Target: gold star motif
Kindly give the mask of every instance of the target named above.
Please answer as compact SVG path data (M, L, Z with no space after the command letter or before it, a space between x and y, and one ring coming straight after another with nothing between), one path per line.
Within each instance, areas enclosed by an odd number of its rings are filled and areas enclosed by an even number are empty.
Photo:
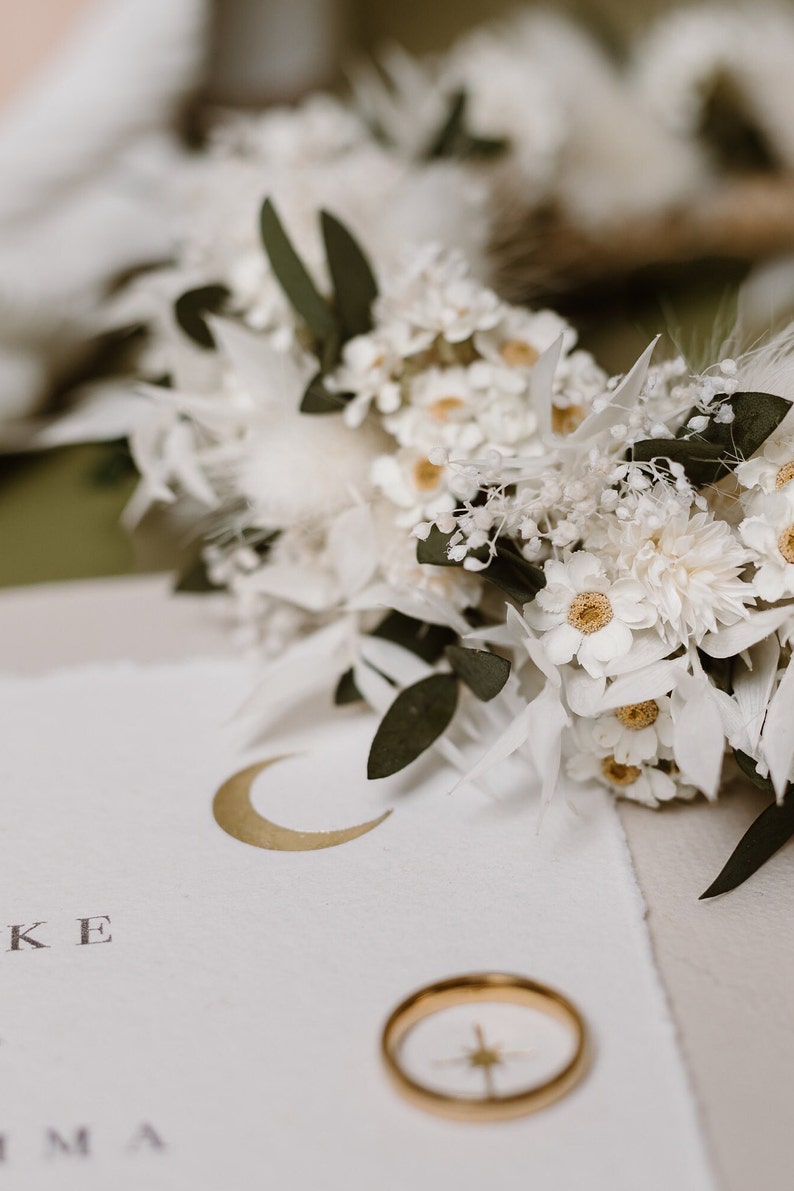
M443 1065L466 1065L473 1069L482 1071L486 1088L486 1099L497 1099L494 1081L493 1068L504 1065L508 1060L527 1057L533 1051L506 1051L501 1043L488 1044L481 1025L475 1023L474 1027L476 1046L464 1048L461 1056L439 1061Z

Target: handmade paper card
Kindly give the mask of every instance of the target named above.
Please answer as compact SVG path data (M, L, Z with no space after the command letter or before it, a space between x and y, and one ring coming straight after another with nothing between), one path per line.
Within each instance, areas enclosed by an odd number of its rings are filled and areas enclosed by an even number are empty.
M251 668L243 661L197 661L158 667L106 666L0 681L4 740L0 813L3 928L0 1039L0 1185L39 1191L206 1191L278 1188L353 1191L497 1187L600 1191L706 1191L712 1184L695 1110L651 956L641 903L614 810L605 795L559 793L537 833L537 806L518 767L492 792L455 784L456 774L436 764L368 784L364 766L374 718L353 708L324 712L320 696L302 714L273 723L268 737L243 750L232 717L251 686ZM379 1053L380 1030L395 1004L423 984L470 971L504 971L549 984L579 1007L591 1038L590 1070L570 1093L533 1116L505 1123L467 1124L437 1119L405 1101L387 1079ZM430 1081L475 1096L486 1076L506 1091L554 1064L555 1029L515 1020L516 1007L501 1005L487 1022L427 1020L406 1048L406 1058ZM474 1025L501 1062L476 1068Z

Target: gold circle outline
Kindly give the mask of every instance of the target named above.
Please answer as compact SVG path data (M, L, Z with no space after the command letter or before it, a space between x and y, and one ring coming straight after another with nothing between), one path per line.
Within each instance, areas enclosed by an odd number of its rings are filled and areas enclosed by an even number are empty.
M385 1023L381 1037L381 1056L391 1082L404 1098L423 1110L455 1120L489 1122L513 1119L537 1111L566 1095L583 1077L589 1064L589 1041L584 1019L572 1002L556 990L530 979L504 972L483 972L456 976L420 988L397 1005ZM486 1001L527 1005L563 1022L575 1037L575 1052L566 1065L546 1083L506 1095L476 1099L444 1093L422 1084L407 1073L399 1061L400 1047L411 1030L421 1021L452 1006Z

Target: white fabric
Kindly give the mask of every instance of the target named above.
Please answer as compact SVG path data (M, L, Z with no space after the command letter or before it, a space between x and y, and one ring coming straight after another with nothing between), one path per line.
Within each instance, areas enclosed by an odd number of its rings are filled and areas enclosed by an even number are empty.
M209 1191L287 1186L292 1191L386 1191L536 1187L548 1191L708 1191L712 1184L669 1017L652 962L641 904L616 815L604 797L558 796L536 836L536 808L518 771L495 801L467 788L447 795L455 775L418 769L374 785L362 777L373 720L353 709L329 710L325 692L305 708L304 726L281 723L254 752L241 753L229 723L249 688L253 672L246 662L214 660L137 668L126 664L63 671L45 678L0 678L0 714L3 724L0 898L7 924L47 923L34 932L50 949L3 950L3 1074L0 1107L6 1159L28 1190ZM435 1120L404 1104L385 1081L376 1052L380 1026L394 1002L425 981L483 967L514 970L557 986L581 1005L595 1040L593 1069L576 1092L535 1116L511 1124L473 1127ZM392 817L361 839L317 853L273 853L240 843L220 831L209 812L215 788L243 764L285 753L297 754L261 774L252 794L259 813L300 830L349 826L393 808ZM109 915L112 943L79 947L79 917ZM49 1153L48 1128L72 1142L80 1125L88 1131L91 1155ZM128 1145L146 1122L166 1147Z

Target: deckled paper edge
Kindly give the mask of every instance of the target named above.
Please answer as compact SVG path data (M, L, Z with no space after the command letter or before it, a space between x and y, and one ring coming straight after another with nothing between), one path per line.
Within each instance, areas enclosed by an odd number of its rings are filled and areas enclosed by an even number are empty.
M632 894L632 901L638 927L643 939L642 945L651 970L654 975L660 1007L660 1024L667 1034L670 1042L679 1060L681 1080L696 1127L696 1131L703 1153L704 1164L708 1169L714 1191L718 1191L723 1184L707 1125L707 1117L696 1089L695 1083L683 1042L682 1032L675 1018L672 1000L662 973L650 923L651 911L639 881L626 830L617 805L613 805L613 811L618 830L616 837L618 847L622 856Z

